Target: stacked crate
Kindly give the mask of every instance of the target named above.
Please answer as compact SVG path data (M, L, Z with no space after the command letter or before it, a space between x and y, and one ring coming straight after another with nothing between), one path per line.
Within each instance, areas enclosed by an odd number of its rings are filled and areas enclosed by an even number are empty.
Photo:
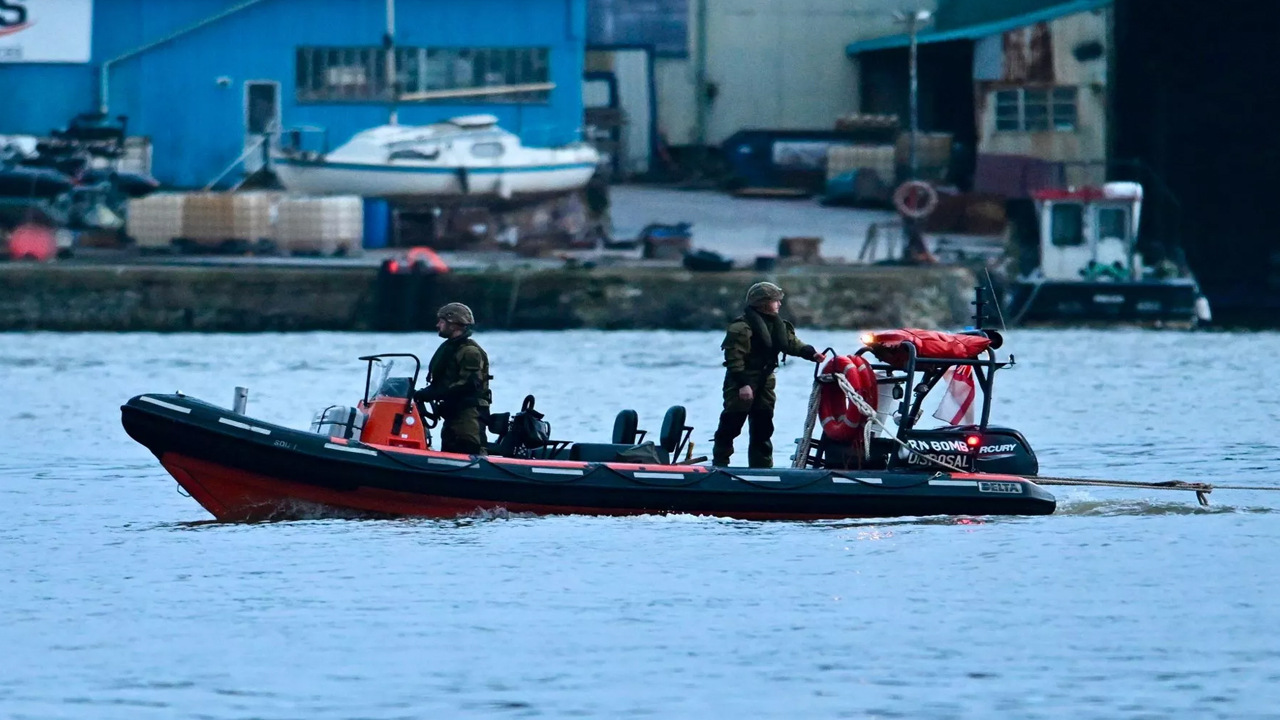
M893 145L834 145L828 149L826 177L828 181L847 172L865 169L874 170L880 179L886 183L892 183L895 176L895 149Z
M195 192L191 193L159 193L129 202L125 231L144 250L216 251L241 253L251 251L290 254L350 255L360 253L363 237L363 199L357 196L313 197L291 197L280 193L263 191L230 193Z
M363 199L355 196L319 197L291 197L281 200L278 207L275 231L276 243L281 252L291 254L347 255L359 253L362 247L363 227Z
M272 222L272 208L280 197L279 193L261 192L224 193L203 192L189 194L184 207L182 239L208 250L217 248L238 251L269 248L273 241Z
M953 136L949 133L918 132L916 138L916 153L920 179L937 182L945 182L950 172ZM896 144L896 163L904 178L908 176L910 162L910 132L903 132L898 136Z
M187 194L183 193L157 193L146 197L130 200L127 208L125 231L128 236L134 240L138 248L145 250L169 250L173 240L182 237L184 212Z

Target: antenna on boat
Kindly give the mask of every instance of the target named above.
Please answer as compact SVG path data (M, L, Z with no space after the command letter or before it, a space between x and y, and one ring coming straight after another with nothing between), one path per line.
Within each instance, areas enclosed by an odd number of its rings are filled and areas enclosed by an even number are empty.
M992 303L996 309L1002 332L1007 332L1007 326L1004 319L1002 309L1002 303L995 290L994 283L988 268L984 266L983 269L987 279L987 287L991 290L992 298Z
M979 284L974 287L975 293L975 299L971 304L975 306L973 318L974 322L974 328L978 330L982 330L986 319L985 306L987 302L984 297L986 287Z
M386 76L390 98L389 125L398 125L398 118L397 103L400 91L396 66L395 47L395 0L386 0L386 32L384 38Z

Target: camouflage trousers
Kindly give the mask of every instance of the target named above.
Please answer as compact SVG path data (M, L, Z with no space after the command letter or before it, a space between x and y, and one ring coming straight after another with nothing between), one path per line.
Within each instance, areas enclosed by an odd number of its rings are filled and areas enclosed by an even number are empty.
M743 400L739 397L739 387L727 379L724 388L724 406L714 438L713 453L713 464L717 466L728 466L734 450L734 440L741 434L744 424L749 424L748 465L753 468L768 468L773 466L773 449L771 438L774 431L773 418L776 403L775 376L771 374L766 377L751 383L754 395L751 401Z
M487 440L481 414L481 408L473 407L458 410L448 417L444 418L440 434L442 451L473 455L487 455Z

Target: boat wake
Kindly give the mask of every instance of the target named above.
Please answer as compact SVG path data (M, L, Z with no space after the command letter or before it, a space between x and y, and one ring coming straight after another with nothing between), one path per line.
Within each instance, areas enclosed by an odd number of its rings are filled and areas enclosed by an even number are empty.
M1221 514L1267 514L1275 512L1275 509L1262 506L1239 506L1214 503L1207 507L1199 506L1194 500L1180 499L1157 500L1153 499L1102 499L1085 495L1077 497L1060 498L1055 516L1086 516L1099 517Z

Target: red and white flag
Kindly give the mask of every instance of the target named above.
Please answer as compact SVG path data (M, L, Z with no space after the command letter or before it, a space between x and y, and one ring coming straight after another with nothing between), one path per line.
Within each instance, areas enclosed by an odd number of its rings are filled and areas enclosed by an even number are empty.
M972 366L952 366L944 373L943 378L947 383L944 394L934 417L951 425L972 425L975 421L976 390Z

